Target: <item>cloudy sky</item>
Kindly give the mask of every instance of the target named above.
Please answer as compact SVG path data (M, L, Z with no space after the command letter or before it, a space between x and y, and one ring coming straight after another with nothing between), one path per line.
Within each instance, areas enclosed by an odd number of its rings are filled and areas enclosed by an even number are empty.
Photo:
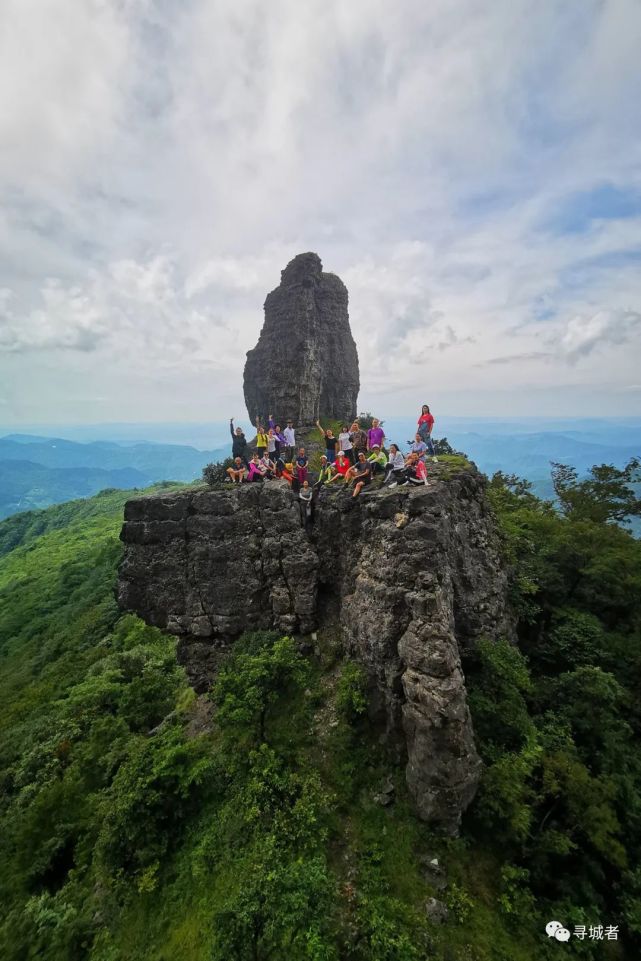
M0 17L0 419L3 424L203 419L245 415L241 388L244 354L258 339L265 296L295 253L313 249L349 287L351 321L361 360L361 406L396 415L425 401L447 414L641 414L641 3L637 0L384 0L4 0Z

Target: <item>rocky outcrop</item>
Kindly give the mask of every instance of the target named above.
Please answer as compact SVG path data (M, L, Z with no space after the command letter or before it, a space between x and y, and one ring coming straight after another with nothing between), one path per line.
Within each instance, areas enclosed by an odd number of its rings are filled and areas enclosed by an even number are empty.
M248 630L274 627L286 633L311 631L315 627L318 556L301 527L299 506L286 484L275 482L220 491L199 490L148 496L128 501L125 507L125 524L121 535L127 546L120 570L118 601L124 609L135 611L149 623L179 636L178 657L186 666L196 691L207 690L229 640Z
M297 501L285 483L275 482L232 490L195 490L144 497L128 502L122 537L126 546L120 573L119 600L122 607L179 636L179 655L198 690L207 686L229 640L248 628L267 627L304 635L333 617L347 653L363 664L372 682L372 710L385 720L390 735L402 737L407 753L407 781L420 816L454 833L462 813L476 791L480 769L467 702L461 656L482 636L496 637L511 630L506 601L506 576L499 557L492 517L483 494L484 479L472 468L450 475L442 464L434 465L430 485L416 489L399 488L368 492L356 501L340 492L327 492L319 506L311 538L302 531Z
M322 263L317 254L310 252L296 256L282 272L280 285L267 296L264 307L265 321L256 347L248 352L244 373L244 395L250 419L255 422L257 412L265 421L270 412L283 424L291 418L297 426L311 426L320 417L351 420L355 416L359 386L358 355L349 325L347 289L338 276L322 271Z

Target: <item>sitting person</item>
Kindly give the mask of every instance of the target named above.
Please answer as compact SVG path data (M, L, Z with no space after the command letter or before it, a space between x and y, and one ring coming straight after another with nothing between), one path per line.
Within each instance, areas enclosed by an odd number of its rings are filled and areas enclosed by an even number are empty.
M405 460L403 455L396 444L391 444L389 450L389 456L387 464L385 466L385 478L384 483L390 486L395 486L399 483L405 483Z
M371 466L373 475L382 474L384 473L387 462L387 457L385 453L378 444L373 445L371 453L367 459Z
M307 478L308 468L308 459L306 455L304 447L300 447L298 455L296 459L297 477L300 485L302 486Z
M262 482L264 477L264 469L261 463L258 453L255 451L249 463L249 471L247 477L247 482Z
M234 466L227 467L226 472L233 483L242 483L246 472L246 468L241 457L238 456L234 458Z
M342 450L338 450L336 460L333 466L334 470L334 475L326 483L332 483L341 477L345 481L346 476L352 465L345 454Z
M411 444L410 449L410 453L417 453L419 460L424 460L428 450L428 446L422 437L420 433L416 432L414 441L407 443Z
M358 496L364 487L368 486L371 482L372 472L371 465L367 460L365 452L361 451L359 457L357 464L355 466L356 472L354 476L355 485L352 497L354 498Z
M259 461L263 477L271 480L275 473L276 466L274 462L266 451L262 456Z
M334 435L331 427L326 430L322 427L319 420L317 420L316 425L324 438L326 449L326 457L329 463L334 463L336 456L336 452L338 440Z
M327 455L322 455L317 479L314 488L318 490L326 483L330 482L334 473L333 465L329 461Z
M420 458L418 452L410 452L406 460L405 477L410 483L427 485L427 470L425 461Z

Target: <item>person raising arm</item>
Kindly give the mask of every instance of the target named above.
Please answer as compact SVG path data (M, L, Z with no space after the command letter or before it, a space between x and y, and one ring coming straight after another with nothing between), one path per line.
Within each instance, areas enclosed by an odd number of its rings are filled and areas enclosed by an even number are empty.
M326 430L321 426L319 419L316 424L323 437L324 437L326 450L326 456L329 463L334 463L336 456L336 452L338 440L333 434L331 427Z
M232 458L240 457L246 465L248 461L248 446L246 438L241 428L239 427L234 428L234 419L233 416L230 420L230 431L232 439Z

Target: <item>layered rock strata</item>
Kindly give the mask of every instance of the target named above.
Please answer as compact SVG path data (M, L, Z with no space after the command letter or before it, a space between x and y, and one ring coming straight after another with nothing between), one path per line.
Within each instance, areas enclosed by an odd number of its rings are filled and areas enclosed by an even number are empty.
M338 276L324 272L318 255L310 252L296 256L282 272L280 285L267 296L264 307L265 319L257 345L248 352L244 373L244 394L248 412L253 424L257 414L264 420L272 412L283 426L286 419L292 419L297 426L312 426L319 417L351 420L356 414L359 380L358 355L349 325L347 289Z
M511 630L506 598L506 575L500 560L493 521L483 493L483 479L473 468L449 477L435 464L430 486L415 489L399 488L368 493L355 501L340 492L327 492L317 510L315 530L309 538L301 528L298 503L286 484L278 482L230 490L194 490L143 497L127 503L124 529L125 555L120 569L119 600L122 607L179 636L179 655L197 689L206 689L230 639L249 629L273 627L288 633L308 633L332 616L338 623L346 652L364 666L371 681L373 710L385 719L390 734L401 736L407 750L407 782L421 817L455 833L462 813L474 795L480 774L460 657L482 636L496 637Z

